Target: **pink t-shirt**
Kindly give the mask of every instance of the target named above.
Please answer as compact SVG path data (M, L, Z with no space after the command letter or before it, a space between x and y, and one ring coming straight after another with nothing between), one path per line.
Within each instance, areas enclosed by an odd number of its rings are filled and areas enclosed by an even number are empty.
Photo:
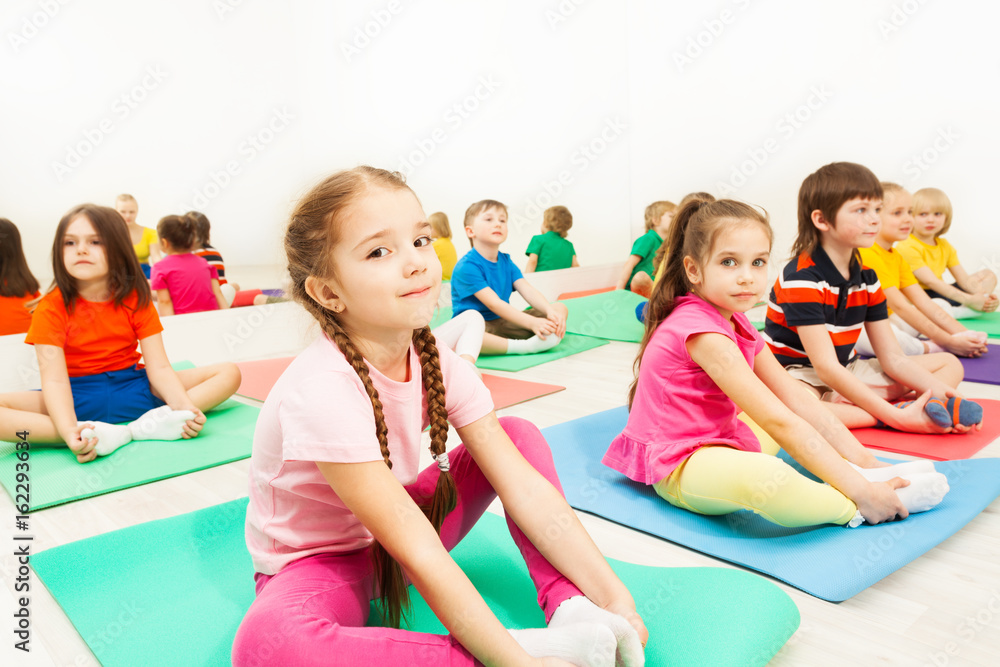
M211 281L218 280L218 271L204 259L191 253L168 255L152 266L151 273L151 285L154 290L168 289L175 314L180 314L215 310L220 307L213 291Z
M646 347L640 366L636 393L625 429L611 444L603 459L603 463L644 484L652 484L669 475L680 463L701 446L708 443L723 444L747 451L760 451L759 442L747 425L735 417L740 410L700 366L691 359L686 347L687 338L697 334L711 332L724 334L736 343L746 362L752 369L755 357L764 347L763 340L744 314L735 312L732 317L735 330L714 307L692 293L677 299L677 306L657 328Z
M353 463L383 460L376 434L372 404L358 375L329 337L322 335L295 359L276 382L263 407L256 426L250 468L249 504L245 531L247 545L257 572L275 574L292 561L317 553L354 551L368 546L372 540L371 534L340 500L316 466L316 461ZM369 365L370 376L383 404L393 474L403 487L417 480L421 433L428 423L419 359L412 346L409 353L410 379L407 383L391 380ZM491 395L468 363L444 346L438 346L449 422L459 429L489 414L494 408Z

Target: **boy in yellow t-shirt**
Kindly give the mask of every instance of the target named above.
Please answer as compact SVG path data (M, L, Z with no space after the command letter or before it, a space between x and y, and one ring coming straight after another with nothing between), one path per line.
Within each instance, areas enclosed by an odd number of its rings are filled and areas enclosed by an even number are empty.
M975 317L976 313L967 310L991 312L996 310L1000 302L994 293L997 283L997 276L986 268L969 275L959 262L955 248L941 236L950 229L953 208L950 201L943 191L935 188L924 188L913 194L913 210L914 224L910 237L899 244L897 249L907 262L924 290L933 298L942 299L948 306L943 306L954 317ZM942 278L946 269L952 274L956 283L948 284Z
M986 334L967 330L925 293L908 265L899 252L893 249L893 243L907 238L913 227L911 211L911 195L898 184L882 182L884 197L880 214L881 224L875 244L871 248L859 248L863 265L875 270L887 301L890 323L904 353L908 355L946 351L960 356L977 357L986 352ZM869 356L876 356L863 328L857 343L857 351Z

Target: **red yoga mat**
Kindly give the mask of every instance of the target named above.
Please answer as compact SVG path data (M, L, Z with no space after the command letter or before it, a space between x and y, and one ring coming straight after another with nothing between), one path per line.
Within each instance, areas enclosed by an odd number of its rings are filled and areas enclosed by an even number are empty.
M483 382L491 392L496 410L500 409L564 390L562 386L531 382L487 374L483 374ZM242 381L237 393L243 396L264 402L273 385L292 361L293 357L241 362L237 364L242 374Z
M989 399L973 399L984 408L984 417L982 430L961 434L943 434L935 435L906 433L888 429L870 428L856 429L852 431L859 441L866 446L887 451L917 456L940 461L964 459L969 458L995 440L1000 434L1000 401Z
M595 289L562 293L557 298L558 301L587 296L612 291L616 288L613 286Z

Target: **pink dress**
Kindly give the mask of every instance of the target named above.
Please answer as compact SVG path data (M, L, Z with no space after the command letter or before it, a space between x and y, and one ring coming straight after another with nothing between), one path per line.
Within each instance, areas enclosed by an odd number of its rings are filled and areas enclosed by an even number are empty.
M218 271L204 259L191 253L166 255L151 268L151 285L154 290L165 289L169 292L175 314L207 311L219 309L219 305L213 290L211 280L218 280Z
M668 476L676 467L701 446L707 444L723 444L747 451L761 452L759 442L748 426L736 418L739 409L687 352L686 341L690 336L710 332L722 334L733 340L752 369L755 357L764 347L764 341L743 313L733 313L731 326L715 308L698 296L687 294L677 299L675 310L657 327L646 348L640 365L637 389L626 427L612 442L603 459L604 464L641 483L652 484Z

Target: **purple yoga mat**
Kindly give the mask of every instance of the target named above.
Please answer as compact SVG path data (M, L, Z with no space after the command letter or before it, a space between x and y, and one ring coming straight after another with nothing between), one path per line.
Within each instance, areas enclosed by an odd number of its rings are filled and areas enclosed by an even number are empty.
M991 384L1000 384L1000 345L990 345L988 353L978 358L959 358L966 372L963 380Z

